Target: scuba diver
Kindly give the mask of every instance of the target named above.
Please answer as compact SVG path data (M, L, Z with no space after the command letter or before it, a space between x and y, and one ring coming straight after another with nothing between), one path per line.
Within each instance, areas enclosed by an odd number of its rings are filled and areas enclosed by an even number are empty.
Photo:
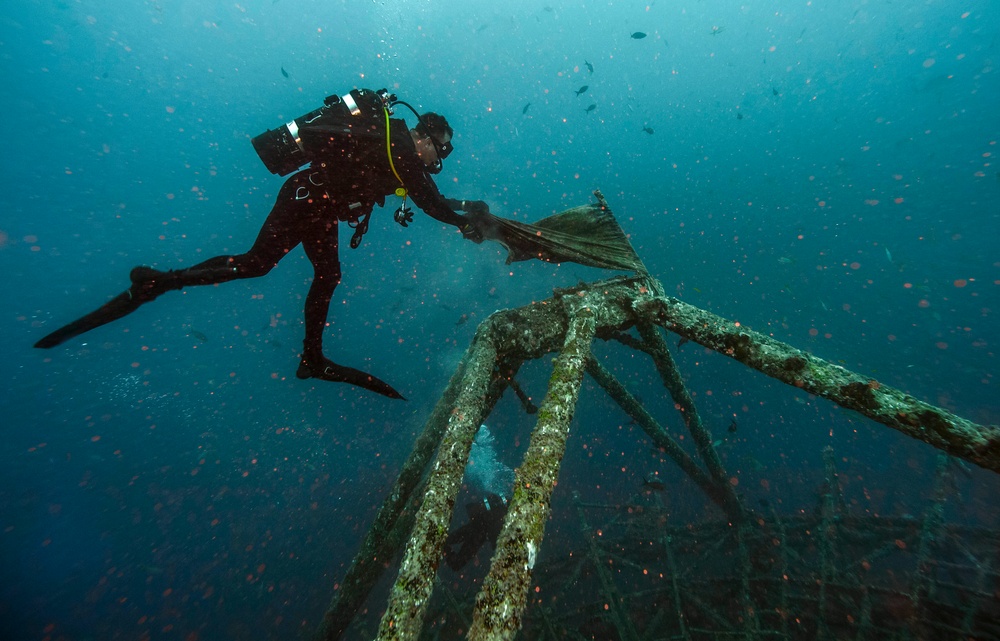
M460 201L443 198L430 174L440 173L443 161L451 152L453 131L444 117L431 111L421 114L385 90L356 89L343 96L328 96L323 107L254 138L252 143L268 169L281 176L294 172L285 182L252 247L244 254L216 256L186 269L162 271L145 265L131 269L129 288L97 310L43 337L34 347L49 348L122 317L171 290L264 276L300 243L315 271L305 302L305 338L296 376L355 385L391 398L404 398L393 387L372 375L331 361L323 354L322 341L332 295L341 280L338 235L340 221L355 229L349 245L359 247L375 205L384 206L385 196L395 194L403 197L403 203L393 218L404 227L413 220L413 211L405 204L408 197L428 216L458 228L465 238L480 244L484 238L475 218L455 213L489 213L489 206L483 201ZM402 119L389 117L395 104L403 104L419 118L411 130Z
M461 570L478 552L484 543L489 540L494 548L509 506L502 496L489 492L481 501L467 504L466 509L469 518L468 522L449 534L445 544L445 558L448 565L456 572Z

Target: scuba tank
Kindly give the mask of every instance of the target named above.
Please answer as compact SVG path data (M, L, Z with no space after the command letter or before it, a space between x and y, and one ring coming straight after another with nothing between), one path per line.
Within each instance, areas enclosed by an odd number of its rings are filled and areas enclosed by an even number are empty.
M353 150L356 138L377 133L385 127L384 120L386 113L393 115L393 106L397 103L396 96L383 89L376 91L365 89L355 89L343 96L335 95L326 97L322 106L275 129L269 130L253 138L251 142L258 155L269 171L280 176L285 176L308 164L318 157L328 157L332 155L349 155Z

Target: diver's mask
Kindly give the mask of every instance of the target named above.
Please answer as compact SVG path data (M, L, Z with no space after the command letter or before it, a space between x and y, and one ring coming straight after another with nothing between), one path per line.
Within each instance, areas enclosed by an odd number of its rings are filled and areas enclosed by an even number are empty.
M450 141L441 143L432 135L430 137L438 156L439 161L448 157L453 150L453 146Z
M426 169L427 173L435 174L439 173L443 168L442 161L450 155L454 148L451 142L441 142L432 134L422 119L414 128L420 134L429 138L435 149L438 160Z

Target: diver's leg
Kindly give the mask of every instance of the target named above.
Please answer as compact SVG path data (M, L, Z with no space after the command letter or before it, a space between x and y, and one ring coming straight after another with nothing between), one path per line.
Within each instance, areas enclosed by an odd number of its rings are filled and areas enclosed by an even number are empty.
M252 278L266 274L290 251L300 242L301 234L295 223L304 208L299 188L304 178L296 174L284 184L269 215L265 221L252 248L247 253L235 256L226 255L214 257L187 269L163 271L144 266L133 268L130 273L131 287L98 309L47 335L34 345L39 348L52 348L74 337L128 315L144 304L171 290L178 290L186 286L216 284L239 278Z
M244 254L216 256L186 269L163 271L144 266L134 268L130 275L133 284L132 293L151 300L168 291L180 289L184 287L219 284L236 279L254 278L266 275L286 255L300 243L303 233L302 220L314 214L313 208L302 195L301 187L306 178L297 174L285 182L251 249Z
M246 276L242 275L234 265L234 261L237 257L219 256L194 267L183 270L159 271L150 267L140 266L132 269L130 273L131 287L98 309L47 335L34 345L39 348L52 348L69 339L128 315L144 304L171 290L178 290L188 285L201 285L219 283Z
M96 310L53 332L36 342L35 347L42 348L53 348L69 339L123 317L133 312L142 305L155 299L167 291L178 290L188 284L206 284L226 281L238 277L234 268L229 264L233 257L221 256L205 262L212 266L165 272L142 266L133 268L130 273L131 285L127 290Z
M322 238L306 240L303 246L313 266L314 276L306 297L304 313L305 319L305 336L303 346L303 359L311 361L319 361L323 355L322 344L331 298L341 279L341 271L339 258L337 221L333 219Z
M130 290L135 297L140 298L142 302L148 302L169 291L181 289L186 286L215 284L229 281L241 277L235 264L235 257L225 255L215 257L188 269L163 271L147 266L137 266L130 271L131 285Z
M317 378L328 381L352 384L389 397L403 399L401 394L382 380L356 369L336 364L323 355L322 342L332 296L341 279L338 242L338 230L336 218L330 220L314 219L312 232L303 241L303 247L314 268L314 277L306 298L305 309L305 335L302 358L296 374L299 379Z

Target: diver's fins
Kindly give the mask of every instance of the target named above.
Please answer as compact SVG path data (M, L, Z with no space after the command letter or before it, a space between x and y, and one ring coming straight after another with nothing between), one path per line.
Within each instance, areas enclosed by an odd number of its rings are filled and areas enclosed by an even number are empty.
M128 315L140 307L145 302L133 297L130 290L127 290L96 310L64 326L49 334L35 343L33 347L46 349L54 347L74 337Z
M303 357L295 375L300 379L316 378L327 381L348 383L391 398L406 400L398 391L380 379L356 369L339 365L325 358L321 364L317 365L311 364Z
M164 272L145 266L139 266L132 269L130 273L131 287L98 309L51 333L34 344L35 348L52 348L72 338L130 314L143 304L153 300L166 291L180 289L183 285L180 278L181 272Z

